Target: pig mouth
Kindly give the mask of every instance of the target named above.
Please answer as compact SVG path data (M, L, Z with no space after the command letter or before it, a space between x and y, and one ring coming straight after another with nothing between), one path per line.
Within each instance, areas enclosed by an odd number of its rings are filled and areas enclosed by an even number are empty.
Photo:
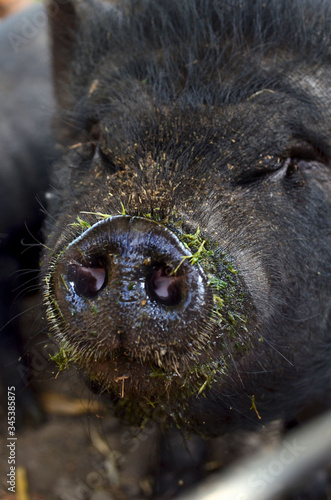
M219 359L213 365L204 353L201 359L192 364L182 355L180 366L178 359L171 364L161 367L152 361L129 357L119 350L116 354L100 360L96 362L84 363L81 367L98 388L99 393L109 393L113 399L128 399L141 402L156 403L172 403L177 401L180 394L184 398L193 395L197 396L206 386L211 384L216 376L226 372L226 365L224 359Z
M97 382L101 392L105 391L112 394L116 398L126 399L125 398L150 401L159 397L159 391L162 390L164 399L170 399L174 380L180 379L179 375L175 373L167 373L167 371L150 363L143 363L138 360L129 358L123 354L119 354L111 359L96 362L90 365L87 370L89 377Z

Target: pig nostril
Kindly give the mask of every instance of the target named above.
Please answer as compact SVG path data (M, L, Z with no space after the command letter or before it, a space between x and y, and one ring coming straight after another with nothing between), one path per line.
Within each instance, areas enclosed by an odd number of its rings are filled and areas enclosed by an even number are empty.
M151 277L146 282L147 287L147 291L151 298L152 299L162 304L167 305L177 305L181 302L182 298L182 276L177 276L171 275L171 271L169 267L164 265L157 268Z
M69 282L73 284L76 293L81 296L88 298L94 298L103 287L106 281L106 269L99 264L96 266L87 267L78 263L73 263L69 265L67 277Z

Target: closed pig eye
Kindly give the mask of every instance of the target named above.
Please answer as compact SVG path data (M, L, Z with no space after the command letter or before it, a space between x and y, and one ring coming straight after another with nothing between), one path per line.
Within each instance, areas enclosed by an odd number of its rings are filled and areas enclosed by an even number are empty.
M324 144L313 144L308 141L303 141L293 141L286 152L281 156L276 158L266 155L263 161L256 168L248 169L243 173L239 177L236 181L236 185L247 187L258 185L265 181L276 180L284 178L290 179L295 177L298 172L306 167L310 167L313 165L324 164L329 164L329 156Z
M101 148L98 145L95 149L94 157L93 158L93 162L98 163L100 163L103 168L109 173L114 174L117 170L117 168L115 164L111 159L109 155L103 152Z

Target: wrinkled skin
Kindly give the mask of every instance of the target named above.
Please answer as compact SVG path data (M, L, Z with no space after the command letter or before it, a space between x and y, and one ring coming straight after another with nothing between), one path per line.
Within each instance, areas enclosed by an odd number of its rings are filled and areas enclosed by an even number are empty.
M328 2L231 2L187 2L142 0L109 5L89 4L78 7L68 3L55 11L50 4L50 16L59 136L67 148L55 171L57 184L50 210L52 227L43 261L47 314L51 333L60 345L58 360L61 368L73 361L89 376L94 385L116 402L118 410L134 421L153 415L206 435L216 435L237 425L248 426L280 417L291 418L301 409L322 400L326 406L330 403L331 374L330 309L330 210L331 192L330 169L330 10Z

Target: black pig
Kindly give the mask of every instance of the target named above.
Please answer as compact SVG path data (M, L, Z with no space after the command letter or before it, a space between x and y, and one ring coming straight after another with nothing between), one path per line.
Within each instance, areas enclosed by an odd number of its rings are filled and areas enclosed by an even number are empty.
M312 407L318 400L329 406L331 385L330 292L331 259L330 210L331 193L330 78L331 7L328 1L127 0L119 2L50 3L49 15L53 49L53 65L58 108L57 120L58 136L68 148L56 171L57 183L49 221L53 226L43 261L47 314L51 333L59 343L58 361L61 368L73 361L89 376L94 385L114 400L119 413L138 423L144 417L162 418L204 435L216 435L239 425L243 427L281 417L292 418L301 408Z

